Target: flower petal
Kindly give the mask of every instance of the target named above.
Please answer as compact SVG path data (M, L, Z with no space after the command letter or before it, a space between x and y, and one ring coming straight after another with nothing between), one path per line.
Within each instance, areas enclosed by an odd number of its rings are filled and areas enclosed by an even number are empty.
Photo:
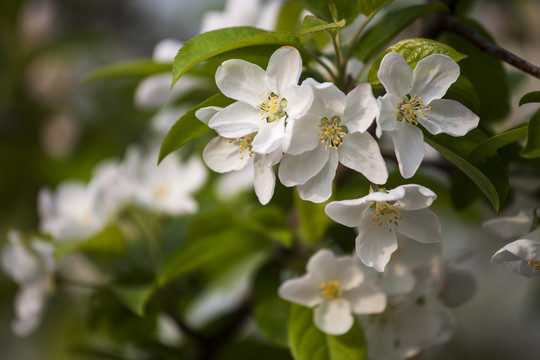
M268 154L274 151L279 148L281 144L285 134L285 118L281 118L269 123L263 123L258 134L254 138L252 144L254 152L262 154Z
M329 199L332 193L332 185L338 164L338 156L335 151L331 151L327 162L320 172L303 184L297 186L298 194L301 199L317 203L321 203Z
M376 118L377 127L376 132L377 137L381 137L383 131L392 131L398 129L399 123L397 120L398 113L398 109L397 105L402 101L397 97L391 94L387 93L386 95L377 99L379 106L380 110Z
M208 125L210 119L220 111L224 109L223 108L214 106L213 106L201 108L200 109L196 111L195 115L199 120Z
M344 137L342 146L338 148L339 160L342 164L361 173L370 181L377 184L384 184L388 177L388 173L385 162L381 154L377 142L372 138L370 134L366 133L356 133L348 134Z
M263 156L259 154L254 154L254 186L255 192L259 200L262 205L266 205L271 199L273 195L275 186L275 175L272 167L267 165Z
M285 110L288 116L288 121L293 120L300 117L304 115L309 111L312 104L314 100L314 97L312 88L306 85L302 84L302 86L296 86L298 85L291 86L283 90L281 94L279 94L282 98L287 100L287 106Z
M223 94L228 97L251 105L257 107L269 94L269 86L266 79L266 74L264 70L258 66L243 60L235 59L224 61L216 72L216 84Z
M403 121L399 123L398 128L390 133L394 144L396 157L398 162L398 166L401 174L404 178L409 178L413 176L420 165L424 156L425 151L422 131L417 127Z
M456 101L448 99L437 99L430 102L431 110L427 111L426 118L418 117L419 123L423 125L430 133L434 134L445 133L454 136L462 136L472 129L477 127L480 118L470 110L460 103Z
M236 138L248 135L259 130L264 123L260 116L259 111L255 108L242 102L235 102L217 113L208 121L208 126L216 131L220 135L226 138Z
M310 114L307 114L302 117L295 120L290 127L288 123L286 127L292 131L289 137L291 140L287 146L284 146L285 153L293 155L298 155L307 151L313 150L320 142L318 135L320 119Z
M379 111L379 107L377 102L373 95L370 84L365 83L360 84L347 94L346 99L346 107L343 116L343 125L346 125L350 133L357 132L364 132L370 127Z
M397 222L399 223L396 227L397 232L419 242L426 243L438 242L441 241L441 226L437 215L428 209L419 209L417 210L405 210L399 211L402 219Z
M484 222L483 225L484 230L485 230L493 235L503 238L516 238L529 232L533 223L532 210L528 214L522 210L517 215L508 217L499 217Z
M335 300L323 301L314 311L314 323L320 330L328 334L335 335L339 335L344 334L353 326L354 320L353 316L352 316L349 302L343 299L333 299Z
M395 205L400 208L407 210L415 210L425 208L431 205L432 203L437 197L435 193L429 189L423 186L415 184L408 184L397 187L391 191L395 191L399 188L404 190L403 197L397 201Z
M507 261L521 260L526 261L540 261L540 242L532 240L524 239L519 239L508 244L495 253L491 259L491 263L496 264Z
M356 314L363 314L380 313L386 308L387 300L386 295L382 289L375 285L369 282L364 282L358 286L347 291L344 296L350 303L352 312Z
M270 58L266 72L268 81L272 89L276 91L276 93L281 94L283 90L292 85L298 85L298 81L300 77L302 69L302 60L298 50L290 46L284 46L275 51Z
M221 173L237 170L239 170L245 167L250 159L249 155L244 153L242 158L242 154L239 153L239 146L220 136L217 136L208 143L203 152L203 158L208 167L214 171Z
M372 267L379 272L382 272L390 259L391 255L397 248L396 233L388 228L387 222L383 221L381 225L375 228L370 215L366 213L364 216L362 223L358 229L359 233L356 239L356 252L364 264L370 267Z
M360 199L337 201L330 202L325 208L325 213L334 221L349 227L355 227L361 224L367 210L371 203L361 198Z
M390 52L382 59L378 73L378 78L385 88L387 92L401 99L404 95L408 94L412 86L413 75L409 65L403 56L395 52Z
M303 153L299 155L284 155L280 163L279 170L279 178L282 184L286 186L292 186L306 183L311 178L318 174L326 164L329 158L329 152L325 150L324 146L319 145L314 150Z
M346 105L346 95L336 86L330 82L319 83L312 78L308 78L301 84L304 86L309 86L313 89L314 97L314 101L309 112L314 115L317 115L321 119L325 117L329 118L335 115L341 116L344 113Z
M279 287L278 292L279 296L285 300L300 304L305 306L312 307L320 303L322 299L320 292L319 283L308 273L301 277L292 279L286 281Z
M440 54L432 54L419 61L413 72L413 86L410 92L413 96L415 94L422 98L423 104L428 104L435 99L439 99L444 96L449 87L456 81L460 73L460 69L456 62L448 56Z

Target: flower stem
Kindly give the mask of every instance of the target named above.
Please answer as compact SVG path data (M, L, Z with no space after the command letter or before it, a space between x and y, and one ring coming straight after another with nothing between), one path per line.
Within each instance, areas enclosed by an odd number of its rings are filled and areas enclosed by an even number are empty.
M326 70L333 81L337 83L338 79L336 75L332 69L325 63L315 54L311 51L307 49L302 47L301 49L300 47L300 51L304 52L305 54L309 56L319 64Z

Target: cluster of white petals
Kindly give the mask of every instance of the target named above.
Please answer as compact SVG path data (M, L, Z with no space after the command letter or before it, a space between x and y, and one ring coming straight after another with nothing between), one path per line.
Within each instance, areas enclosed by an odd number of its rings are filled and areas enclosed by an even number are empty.
M370 267L374 267L377 271L382 272L389 260L391 255L397 248L397 234L401 234L407 237L423 243L433 243L441 240L441 226L438 218L431 210L427 209L437 197L431 190L419 185L403 185L388 191L375 191L361 198L353 200L334 201L328 204L325 209L327 215L335 221L344 225L358 228L358 235L356 239L356 252L364 264Z
M140 148L129 148L123 162L108 160L95 167L92 179L88 184L78 181L66 181L60 184L54 192L46 188L41 190L38 197L38 204L41 222L40 230L51 235L57 241L82 240L92 237L103 230L125 206L133 205L162 214L175 215L191 213L197 211L197 204L191 195L203 185L208 171L196 156L182 164L177 154L170 155L158 166L156 150L145 153Z
M491 260L492 264L506 263L509 269L515 273L527 277L534 277L540 275L540 227L531 231L534 221L531 210L530 215L524 211L521 211L515 216L497 218L486 221L483 225L485 230L496 236L504 238L518 238L503 247L494 254Z
M314 324L324 332L329 334L338 335L346 333L354 324L354 318L352 314L370 314L382 312L386 306L386 296L383 291L372 283L364 280L364 275L355 258L348 256L336 258L330 250L320 250L310 258L306 267L307 273L301 277L287 280L280 287L278 291L280 296L285 299L309 307L314 307Z
M8 234L9 243L4 250L2 254L2 265L6 273L10 275L20 288L15 300L15 310L16 318L12 324L12 331L19 336L27 336L35 330L40 323L47 296L53 291L53 273L55 269L55 263L52 244L40 239L35 238L28 244L24 242L19 232L11 230Z
M405 59L399 53L389 52L382 60L378 73L378 77L388 93L379 99L380 105L380 112L377 117L377 136L381 136L383 131L389 132L394 144L400 172L404 178L409 178L415 174L424 156L423 132L417 125L421 125L429 132L433 134L445 133L454 136L462 136L478 125L479 117L459 102L448 99L441 99L459 76L460 70L456 62L448 56L440 54L433 54L420 60L413 71Z

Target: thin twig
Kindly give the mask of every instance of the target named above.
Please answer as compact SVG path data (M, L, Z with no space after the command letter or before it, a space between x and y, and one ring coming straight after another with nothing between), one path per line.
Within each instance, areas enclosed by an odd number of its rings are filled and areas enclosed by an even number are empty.
M452 14L441 14L441 24L444 29L455 33L463 37L476 46L481 50L486 52L495 57L513 66L538 78L540 78L540 67L534 65L521 58L507 50L500 47L487 40L478 32L465 24Z

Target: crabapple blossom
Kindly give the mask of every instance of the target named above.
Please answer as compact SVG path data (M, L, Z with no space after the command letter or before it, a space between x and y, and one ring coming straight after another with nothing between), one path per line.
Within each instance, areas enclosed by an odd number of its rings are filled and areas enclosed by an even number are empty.
M290 129L294 120L305 114L312 102L313 98L311 87L305 85L299 86L298 82L302 69L302 60L298 51L294 48L286 46L279 49L272 54L266 71L258 66L242 60L234 59L226 61L219 67L216 73L216 84L223 94L237 101L220 111L209 120L208 125L224 138L233 139L254 135L251 144L254 153L269 154L281 147L284 151L290 142Z
M397 248L397 233L423 243L437 242L441 240L441 227L438 217L427 208L436 199L436 195L430 190L422 186L414 184L400 186L389 191L383 190L375 191L361 198L353 200L335 201L328 204L325 209L327 215L335 221L344 225L358 228L358 235L356 239L356 251L363 263L370 267L374 267L377 271L382 272L389 260L391 255Z
M386 182L388 175L386 165L376 142L369 133L365 132L371 124L378 112L378 107L375 99L372 94L370 84L361 84L346 95L333 84L328 82L320 84L312 79L306 79L302 85L308 85L313 89L314 100L310 109L307 114L295 120L292 126L292 139L281 162L279 170L279 177L282 183L287 186L297 186L299 195L302 199L317 202L323 202L330 197L332 189L332 182L339 162L348 167L360 172L372 182L380 184Z
M323 249L314 254L307 263L307 273L301 277L288 280L283 283L278 290L279 296L286 300L310 307L314 307L314 323L323 332L334 335L344 334L353 326L354 318L351 313L358 314L369 314L382 312L386 305L386 296L381 289L369 282L365 282L363 273L356 262L355 258L347 256L336 258L331 251Z
M440 54L432 54L419 61L413 72L406 60L399 54L395 52L389 52L383 59L379 68L378 77L388 93L379 99L381 109L377 119L377 136L381 136L383 131L387 131L392 138L400 172L404 178L409 178L414 175L424 157L423 134L418 125L422 125L426 130L433 134L445 133L454 136L461 136L477 126L479 120L478 116L460 103L449 99L441 99L445 94L452 83L456 81L459 76L460 70L456 62L448 56Z
M208 143L203 152L203 159L209 168L219 173L224 173L246 169L253 174L253 183L256 194L262 205L267 204L273 196L275 184L275 175L272 168L281 158L282 154L280 148L269 154L260 154L254 152L252 143L254 138L254 134L250 134L236 139L229 139L219 136L215 137ZM223 109L216 107L201 108L196 112L196 116L202 121L207 123L210 118Z
M15 313L17 318L12 324L12 330L19 336L26 336L35 331L41 321L42 313L47 297L53 290L53 274L55 267L55 263L52 244L36 238L32 240L29 244L25 244L19 232L13 230L8 233L9 243L2 253L2 264L6 273L10 275L19 286L20 290L15 299Z

